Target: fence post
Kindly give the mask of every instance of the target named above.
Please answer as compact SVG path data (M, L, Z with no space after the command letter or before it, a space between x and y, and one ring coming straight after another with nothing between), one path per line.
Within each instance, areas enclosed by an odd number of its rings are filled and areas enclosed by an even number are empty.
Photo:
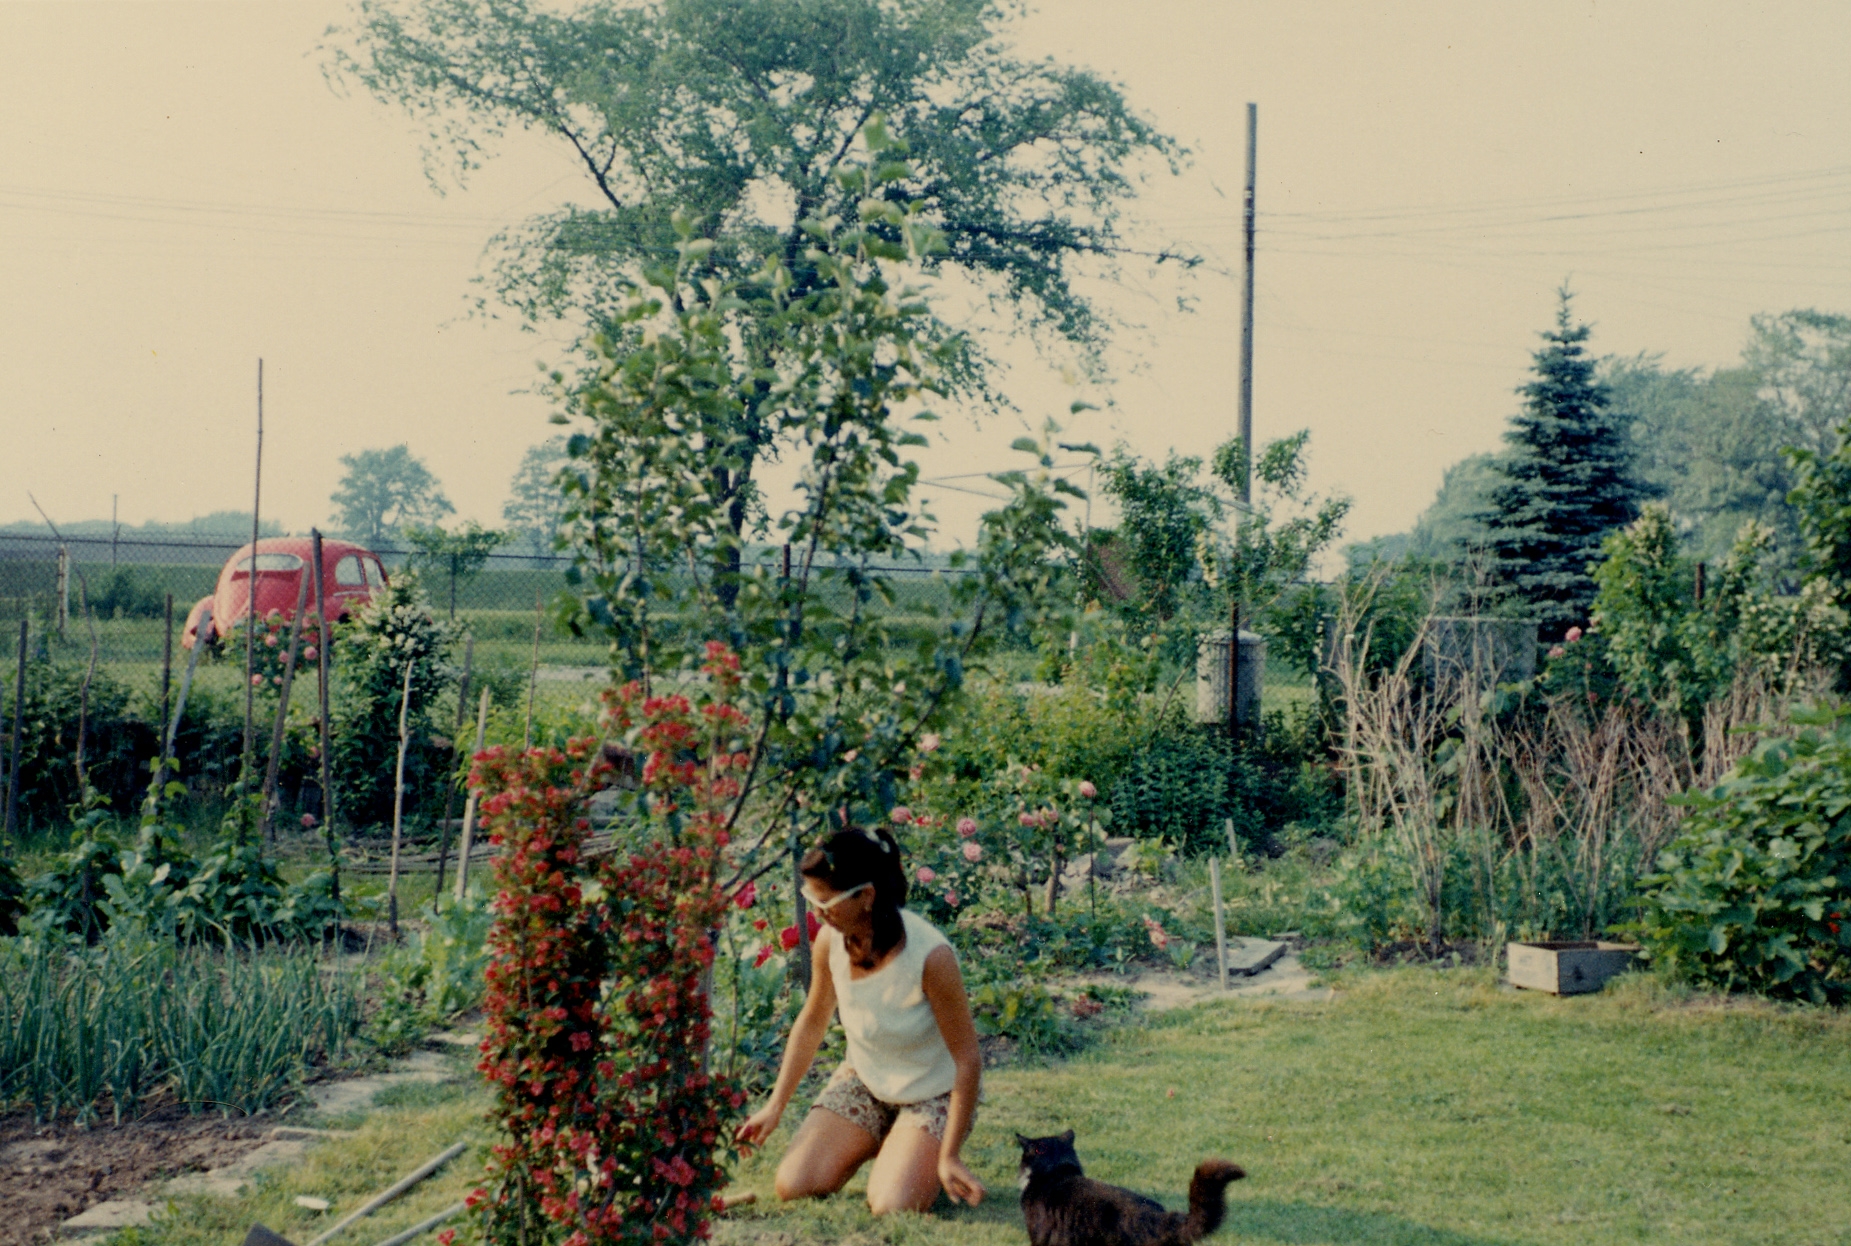
M1210 857L1210 876L1215 919L1215 928L1220 989L1227 990L1227 953L1224 910L1218 857Z
M55 617L57 638L62 643L65 639L69 616L70 561L68 545L60 544L57 553L55 597Z
M168 719L171 686L173 631L173 596L171 592L165 595L163 657L162 661L161 706L160 722L164 724Z
M442 895L450 840L450 823L456 789L455 762L461 747L461 735L467 721L468 696L473 666L473 652L474 638L472 632L466 639L465 659L462 677L458 692L457 714L451 737L452 771L445 785L445 800L439 828L440 841L436 880L433 893L433 903Z
M324 574L323 539L319 529L311 528L312 569L316 616L318 621L318 707L319 775L322 794L321 813L332 878L331 895L337 906L340 900L339 858L334 827L334 806L329 754L331 739L329 720L330 704L331 623L327 615Z
M466 799L460 838L455 897L456 903L461 904L465 898L467 872L472 845L474 824L478 798L477 792L472 788ZM480 753L484 746L486 719L491 700L491 690L485 686L481 691L476 730L474 753Z
M389 924L394 943L398 940L398 908L397 885L399 868L404 786L404 768L408 742L408 707L415 656L407 658L402 689L395 780L391 865L388 886Z
M7 798L4 821L5 838L10 842L14 840L16 833L23 711L28 643L28 620L21 618L18 653L18 667L11 738Z

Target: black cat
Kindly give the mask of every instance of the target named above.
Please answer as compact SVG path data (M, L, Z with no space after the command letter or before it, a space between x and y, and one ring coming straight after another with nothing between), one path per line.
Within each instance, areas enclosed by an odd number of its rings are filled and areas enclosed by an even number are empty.
M1189 1213L1172 1213L1150 1198L1084 1176L1073 1144L1075 1135L1071 1130L1057 1136L1031 1139L1015 1135L1022 1149L1021 1200L1031 1246L1187 1246L1219 1228L1225 1214L1225 1186L1246 1176L1243 1168L1224 1160L1207 1160L1198 1166L1189 1187Z

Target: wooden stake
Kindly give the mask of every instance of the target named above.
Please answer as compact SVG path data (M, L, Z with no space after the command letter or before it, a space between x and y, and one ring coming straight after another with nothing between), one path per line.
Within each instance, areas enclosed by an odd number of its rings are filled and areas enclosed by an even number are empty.
M165 596L164 624L164 640L162 670L160 722L165 723L168 717L171 682L174 617L173 612L173 595L168 592Z
M472 789L466 798L460 842L455 895L456 903L463 903L466 891L466 878L473 838L474 822L477 804L477 793ZM473 755L482 751L484 746L486 719L491 701L491 690L485 687L481 691Z
M523 747L524 751L532 749L532 732L543 617L543 606L541 593L536 590L536 619L530 675L530 679Z
M17 836L17 815L23 715L28 647L28 621L22 617L20 624L17 676L8 775L8 787L4 823L5 838L10 842Z
M450 840L450 823L456 786L455 766L457 752L460 748L462 730L466 722L466 714L473 663L473 632L466 639L466 647L464 669L458 692L456 720L451 736L452 771L445 785L445 799L440 825L440 848L433 897L442 895Z
M183 716L201 651L204 646L203 636L213 621L210 600L203 608L194 645L190 651L179 694L165 732L160 760L155 773L155 789L157 793L165 779L165 770L174 753L178 727Z
M400 857L404 787L404 768L408 742L408 707L415 656L407 659L402 690L399 720L399 737L396 763L391 861L388 885L389 919L390 929L395 943L398 936L398 918L397 885Z
M257 415L252 536L247 584L245 688L245 710L241 782L247 781L253 765L254 735L254 657L257 584L257 561L259 549L263 423L263 360L259 357L257 372Z
M299 577L298 594L293 614L270 750L262 792L262 831L274 845L275 839L274 810L286 721L310 579L307 573Z
M331 622L328 616L323 559L323 538L318 529L311 529L315 607L318 623L318 690L319 774L322 793L322 819L332 875L331 895L337 906L340 898L339 858L334 823L334 805L329 754L331 739L329 719L330 707Z
M1227 950L1224 913L1221 884L1219 857L1211 857L1210 864L1211 886L1215 917L1215 927L1220 987L1227 990Z

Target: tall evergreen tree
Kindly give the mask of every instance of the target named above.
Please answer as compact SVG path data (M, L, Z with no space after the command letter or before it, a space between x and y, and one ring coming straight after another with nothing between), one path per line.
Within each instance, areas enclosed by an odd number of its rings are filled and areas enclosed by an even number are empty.
M1482 515L1494 578L1507 602L1540 622L1543 639L1557 639L1571 626L1584 622L1596 590L1589 564L1598 560L1602 539L1633 521L1649 492L1634 470L1627 414L1613 407L1608 389L1596 379L1596 363L1584 350L1590 327L1571 323L1569 291L1562 289L1555 329L1543 333L1544 346L1534 354L1534 379L1518 390L1525 404L1504 436L1508 447L1495 461L1490 509Z

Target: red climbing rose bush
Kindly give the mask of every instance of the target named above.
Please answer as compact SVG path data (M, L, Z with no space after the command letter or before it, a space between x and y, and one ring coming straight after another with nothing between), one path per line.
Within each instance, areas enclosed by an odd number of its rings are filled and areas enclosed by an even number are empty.
M714 934L730 903L720 883L728 830L751 759L745 744L746 717L733 704L741 683L736 655L718 644L709 646L700 695L650 696L639 682L606 692L606 723L637 762L627 816L620 819L617 851L592 863L586 859L588 797L612 778L596 740L575 740L564 749L479 754L474 770L491 839L500 846L481 1069L497 1089L497 1113L507 1136L494 1150L488 1183L469 1197L485 1239L506 1244L685 1243L705 1238L721 1185L728 1123L744 1105L743 1091L707 1067L711 1011L705 982L715 954Z

